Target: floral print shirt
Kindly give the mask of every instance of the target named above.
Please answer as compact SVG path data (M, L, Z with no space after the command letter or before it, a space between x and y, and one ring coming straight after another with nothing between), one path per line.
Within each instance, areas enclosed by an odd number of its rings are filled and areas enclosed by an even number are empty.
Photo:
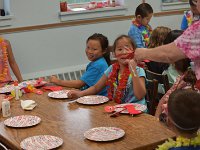
M198 21L196 22L190 26L189 27L185 32L174 41L177 47L189 58L194 62L194 67L196 76L199 81L200 77L200 21Z

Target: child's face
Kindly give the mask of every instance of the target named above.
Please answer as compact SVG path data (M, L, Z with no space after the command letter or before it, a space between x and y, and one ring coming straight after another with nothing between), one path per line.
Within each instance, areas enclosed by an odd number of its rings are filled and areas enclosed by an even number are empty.
M85 51L88 58L88 60L93 61L94 61L103 56L104 53L101 47L101 45L99 41L97 40L89 40L87 44L86 45L86 49Z
M153 15L153 13L149 13L151 14L148 14L148 16L143 18L142 17L139 19L141 24L145 26L147 26L149 23Z
M196 4L197 2L197 9L199 12L200 14L200 0L197 0Z
M117 59L120 65L121 64L126 65L128 60L127 58L128 54L133 53L133 51L134 51L132 46L129 40L125 38L123 38L119 40L118 41L116 45L115 52L115 56Z
M191 6L191 8L190 8L193 14L196 15L200 15L200 14L196 6Z

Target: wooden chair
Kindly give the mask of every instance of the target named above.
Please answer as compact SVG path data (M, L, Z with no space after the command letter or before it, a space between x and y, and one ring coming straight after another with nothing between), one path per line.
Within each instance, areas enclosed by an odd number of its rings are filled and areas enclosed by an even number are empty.
M152 72L153 71L145 70L146 76L147 79L150 80L156 79L158 82L159 83L164 85L165 93L170 89L170 87L168 77L167 75L164 75Z
M0 150L9 150L7 147L0 142Z
M148 80L147 78L146 82L147 80L146 84L146 88L147 92L146 96L147 106L149 113L149 114L154 115L155 115L156 108L158 104L157 98L158 90L158 81L154 79L152 80Z

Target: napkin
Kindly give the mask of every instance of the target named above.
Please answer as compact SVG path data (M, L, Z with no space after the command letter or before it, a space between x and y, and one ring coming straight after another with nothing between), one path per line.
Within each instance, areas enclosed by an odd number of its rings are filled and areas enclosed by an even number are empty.
M33 100L21 100L21 105L22 109L27 110L31 110L37 105L35 101Z
M47 86L43 87L43 89L48 90L54 91L58 91L64 89L60 86Z

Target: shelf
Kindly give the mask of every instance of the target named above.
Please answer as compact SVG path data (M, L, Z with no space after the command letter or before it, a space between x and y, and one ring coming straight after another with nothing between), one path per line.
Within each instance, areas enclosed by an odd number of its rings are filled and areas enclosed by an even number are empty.
M169 3L162 3L162 7L161 5L162 10L165 10L163 11L168 10L172 10L185 9L190 8L189 2L173 2Z
M98 18L104 17L117 16L125 15L127 10L127 7L123 6L117 6L115 7L110 7L100 8L91 10L87 10L82 8L78 9L81 10L82 11L75 11L63 12L59 12L60 20L63 21L81 20L85 19L83 20ZM75 8L77 9L79 8Z
M12 23L12 20L14 16L12 15L8 15L4 16L0 16L0 27L3 27L12 25L13 21Z

